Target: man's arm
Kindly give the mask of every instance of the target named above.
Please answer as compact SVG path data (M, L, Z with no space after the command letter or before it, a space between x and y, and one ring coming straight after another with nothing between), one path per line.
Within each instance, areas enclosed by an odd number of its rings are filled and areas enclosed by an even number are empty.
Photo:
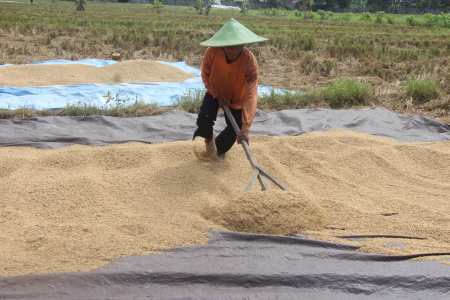
M258 84L258 75L259 67L257 61L252 54L248 62L247 67L245 87L245 99L243 107L242 129L249 130L251 126L256 113L257 104L258 96L257 92Z
M202 80L207 91L209 93L214 97L212 98L217 98L217 93L211 89L211 86L209 82L210 74L211 74L212 64L214 60L215 52L216 49L210 47L205 51L202 63L201 76Z

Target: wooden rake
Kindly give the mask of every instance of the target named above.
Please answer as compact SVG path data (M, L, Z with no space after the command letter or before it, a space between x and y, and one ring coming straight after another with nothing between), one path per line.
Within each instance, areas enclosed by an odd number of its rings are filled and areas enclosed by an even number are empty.
M266 179L266 177L273 181L277 185L283 190L290 191L290 189L269 172L261 165L257 162L249 147L249 144L245 141L241 140L241 144L245 152L248 159L254 170L250 180L245 190L246 191L250 191L257 177L262 187L262 190L270 190L270 187ZM227 104L224 104L224 110L232 124L237 135L240 131L240 130Z

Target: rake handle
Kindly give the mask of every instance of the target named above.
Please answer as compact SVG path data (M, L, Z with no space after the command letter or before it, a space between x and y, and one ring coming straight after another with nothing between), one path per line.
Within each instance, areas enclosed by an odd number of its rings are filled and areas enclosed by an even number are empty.
M248 159L254 170L254 173L250 182L246 190L250 190L251 187L255 179L258 178L259 181L264 191L265 190L270 190L270 186L266 180L264 175L260 173L258 167L259 165L256 160L251 151L247 142L241 139L240 143L244 149L245 152ZM224 103L224 109L237 135L238 133L239 135L240 129L231 112L228 105Z
M265 176L269 177L273 182L281 188L287 191L290 191L290 189L270 173L257 162L251 151L247 142L243 140L239 143L242 145L245 151L247 157L254 170L254 172L248 185L246 191L250 190L257 177L264 191L265 190L270 190L270 187L267 181ZM227 104L224 104L224 109L236 133L239 134L240 129L235 120Z

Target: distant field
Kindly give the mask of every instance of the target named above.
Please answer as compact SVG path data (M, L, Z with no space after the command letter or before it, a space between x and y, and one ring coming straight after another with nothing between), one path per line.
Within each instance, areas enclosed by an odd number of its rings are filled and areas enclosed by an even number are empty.
M434 27L424 16L386 15L341 14L335 13L322 18L320 14L314 13L314 19L307 19L296 11L266 10L250 10L245 16L238 10L211 10L209 16L199 15L193 7L177 7L163 6L160 14L149 4L124 4L101 2L87 2L84 12L77 12L75 2L39 0L33 4L23 1L18 3L0 2L0 64L20 64L51 59L61 59L78 60L88 58L110 59L112 53L119 52L124 59L155 59L171 61L184 61L199 69L204 49L199 43L210 37L232 16L257 34L269 38L267 42L249 46L256 56L260 64L260 83L278 88L293 90L311 91L337 81L348 79L369 84L374 92L364 103L368 106L383 106L402 114L423 114L448 122L450 86L449 76L450 30L438 22ZM406 85L413 79L437 83L437 90L433 98L425 103L419 103L413 94L405 92ZM303 106L328 106L322 101L308 101Z

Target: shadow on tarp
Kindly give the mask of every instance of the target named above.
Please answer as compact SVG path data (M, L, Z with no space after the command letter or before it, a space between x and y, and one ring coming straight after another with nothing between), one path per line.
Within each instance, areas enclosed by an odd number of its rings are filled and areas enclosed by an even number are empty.
M212 231L209 245L164 249L168 254L147 255L121 258L102 268L88 272L41 274L0 278L0 299L136 299L140 298L161 299L352 299L450 299L450 267L434 261L405 261L409 257L372 254L354 252L359 247L304 238L218 231Z
M196 115L182 111L172 110L160 115L134 118L121 118L100 116L92 117L39 117L20 120L0 120L0 146L26 146L40 148L60 148L74 144L102 146L110 144L133 142L154 143L167 142L191 139L196 128ZM267 113L258 110L251 129L251 134L258 135L283 136L294 136L314 131L327 131L333 129L339 129L350 130L394 139L400 142L427 142L446 141L450 140L450 126L432 119L421 116L403 116L382 108L356 110L306 109L289 110ZM225 127L224 115L220 114L217 119L215 129L219 131Z
M200 76L201 71L186 64L186 62L169 62L157 61L180 69L196 76L181 82L156 82L152 83L142 82L85 84L63 85L28 87L14 87L0 86L0 108L13 110L22 108L26 108L40 110L48 109L53 110L63 108L72 105L78 106L82 104L99 107L107 107L108 95L111 95L113 100L119 99L128 103L132 104L136 102L141 102L147 104L156 104L160 106L172 106L184 96L191 92L205 89ZM113 64L118 62L113 60L86 59L81 61L58 60L54 60L32 63L29 65L72 64L82 64L101 67ZM283 94L289 91L260 85L257 92L260 96L272 93ZM12 64L0 65L1 66L10 66Z

